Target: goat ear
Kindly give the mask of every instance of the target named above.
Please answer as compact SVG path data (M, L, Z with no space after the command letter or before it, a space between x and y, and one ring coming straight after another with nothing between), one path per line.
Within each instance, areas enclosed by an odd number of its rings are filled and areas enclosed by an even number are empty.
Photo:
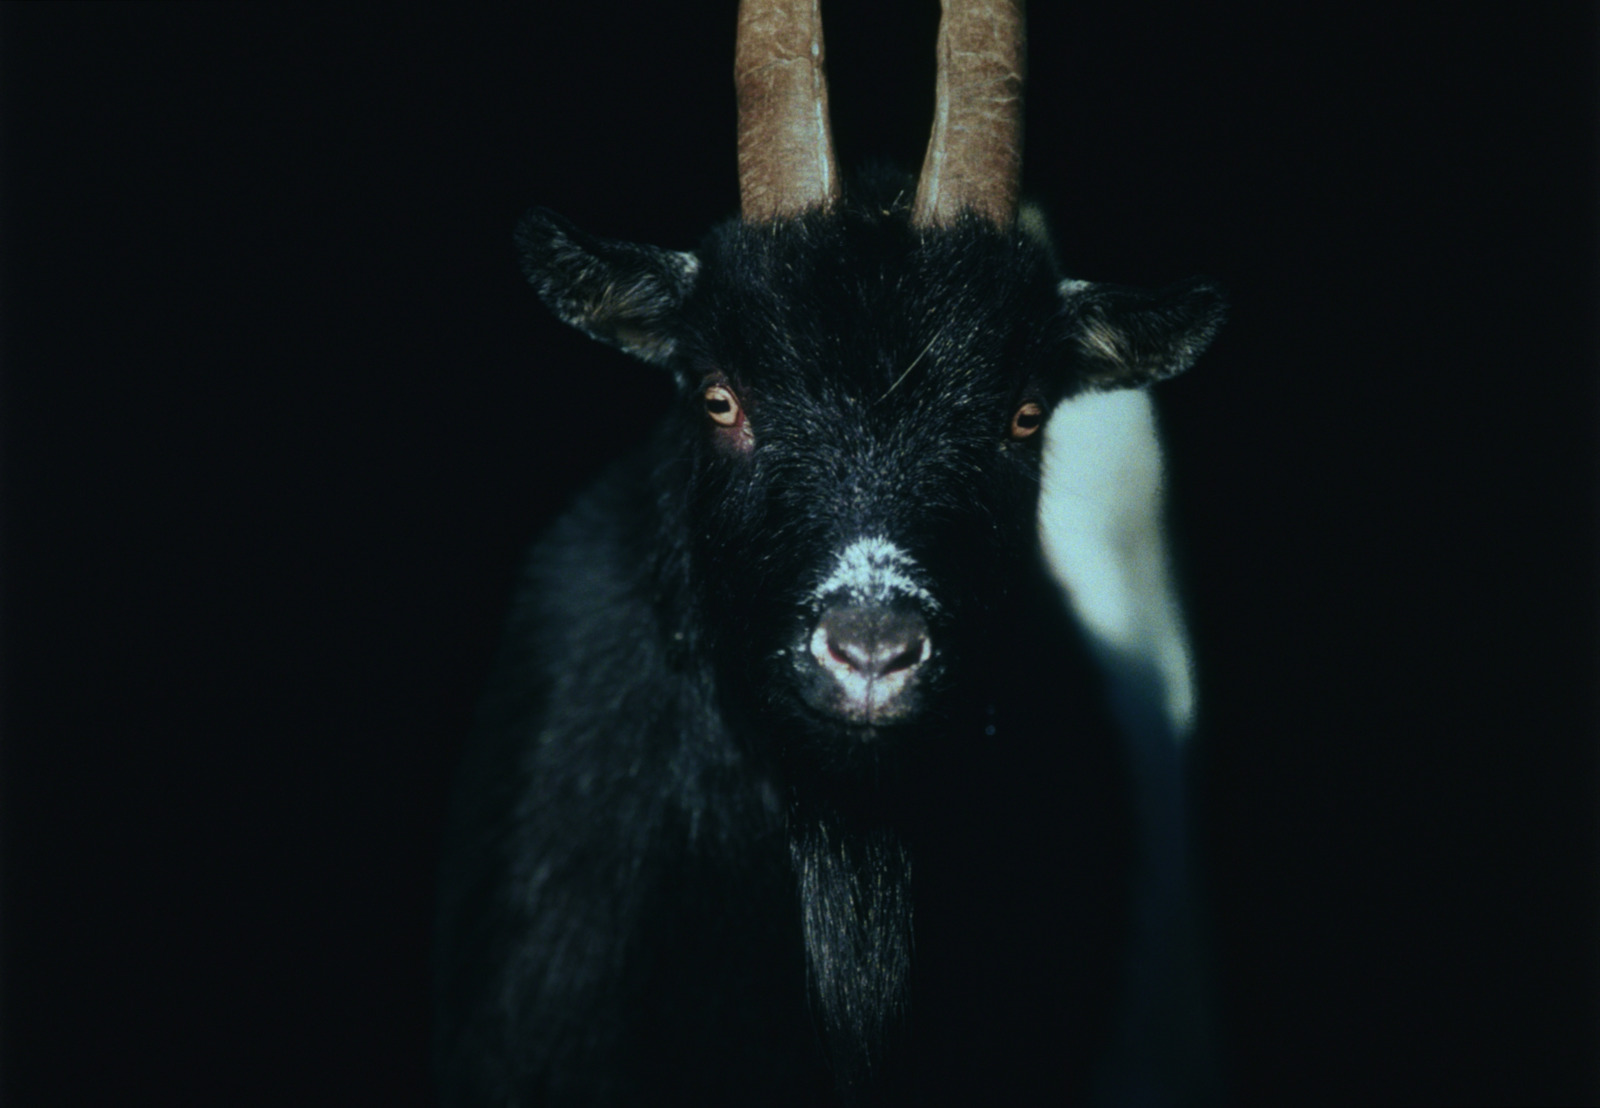
M693 285L700 264L693 254L591 236L548 210L534 208L521 222L515 235L524 273L544 304L559 318L594 338L651 363L664 364L670 360L678 341L677 313Z
M1225 315L1225 299L1218 288L1202 280L1183 281L1153 294L1122 287L1067 280L1059 286L1068 339L1074 348L1084 389L1096 391L1141 387L1172 376L1188 368L1208 346Z

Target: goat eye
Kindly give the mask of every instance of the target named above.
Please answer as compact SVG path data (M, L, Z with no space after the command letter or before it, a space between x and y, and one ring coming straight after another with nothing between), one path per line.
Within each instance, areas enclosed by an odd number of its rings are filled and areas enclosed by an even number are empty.
M1010 434L1013 439L1024 439L1034 434L1044 423L1044 411L1040 404L1030 401L1020 406L1013 416L1010 427Z
M722 426L734 426L739 419L740 411L738 401L731 390L721 385L711 385L704 390L703 397L706 410L714 422Z

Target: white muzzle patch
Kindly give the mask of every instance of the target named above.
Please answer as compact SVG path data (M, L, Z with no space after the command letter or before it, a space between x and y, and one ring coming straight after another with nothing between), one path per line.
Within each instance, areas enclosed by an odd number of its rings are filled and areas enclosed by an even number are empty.
M914 598L927 612L936 612L940 607L929 592L920 586L912 576L916 568L915 559L882 535L855 539L841 551L830 574L812 591L810 598L815 605L842 598L849 603L863 606L887 604L898 597Z

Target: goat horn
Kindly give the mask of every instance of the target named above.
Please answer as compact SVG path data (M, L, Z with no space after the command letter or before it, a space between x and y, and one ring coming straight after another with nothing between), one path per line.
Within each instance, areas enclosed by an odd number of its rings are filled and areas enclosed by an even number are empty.
M811 208L832 206L840 196L840 182L831 139L819 0L740 0L735 66L738 107L738 154L742 215L749 222L793 216Z
M949 224L964 210L972 210L1004 229L1014 224L1018 208L1023 125L1022 90L1025 67L1025 26L1022 0L944 0L938 45L938 71L934 125L919 180L913 215L914 224L921 227Z

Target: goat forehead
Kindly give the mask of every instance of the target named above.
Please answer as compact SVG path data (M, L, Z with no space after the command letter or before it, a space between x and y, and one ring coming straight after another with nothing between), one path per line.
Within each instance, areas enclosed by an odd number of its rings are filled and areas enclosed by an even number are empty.
M1020 256L1003 244L984 250L941 249L937 238L921 244L892 227L880 227L860 235L822 232L813 240L790 227L755 235L742 230L715 252L703 304L707 311L707 342L733 357L713 359L737 373L754 361L784 372L815 365L832 367L833 372L862 376L880 391L915 363L919 373L944 365L963 372L993 361L1036 304L1037 283L1053 298L1054 286L1032 255Z
M1011 395L1021 372L996 353L915 335L902 341L885 341L871 335L842 332L815 343L797 343L769 350L749 371L736 374L758 401L770 403L772 418L806 421L822 418L843 420L856 433L914 433L961 425L969 417L988 410Z

